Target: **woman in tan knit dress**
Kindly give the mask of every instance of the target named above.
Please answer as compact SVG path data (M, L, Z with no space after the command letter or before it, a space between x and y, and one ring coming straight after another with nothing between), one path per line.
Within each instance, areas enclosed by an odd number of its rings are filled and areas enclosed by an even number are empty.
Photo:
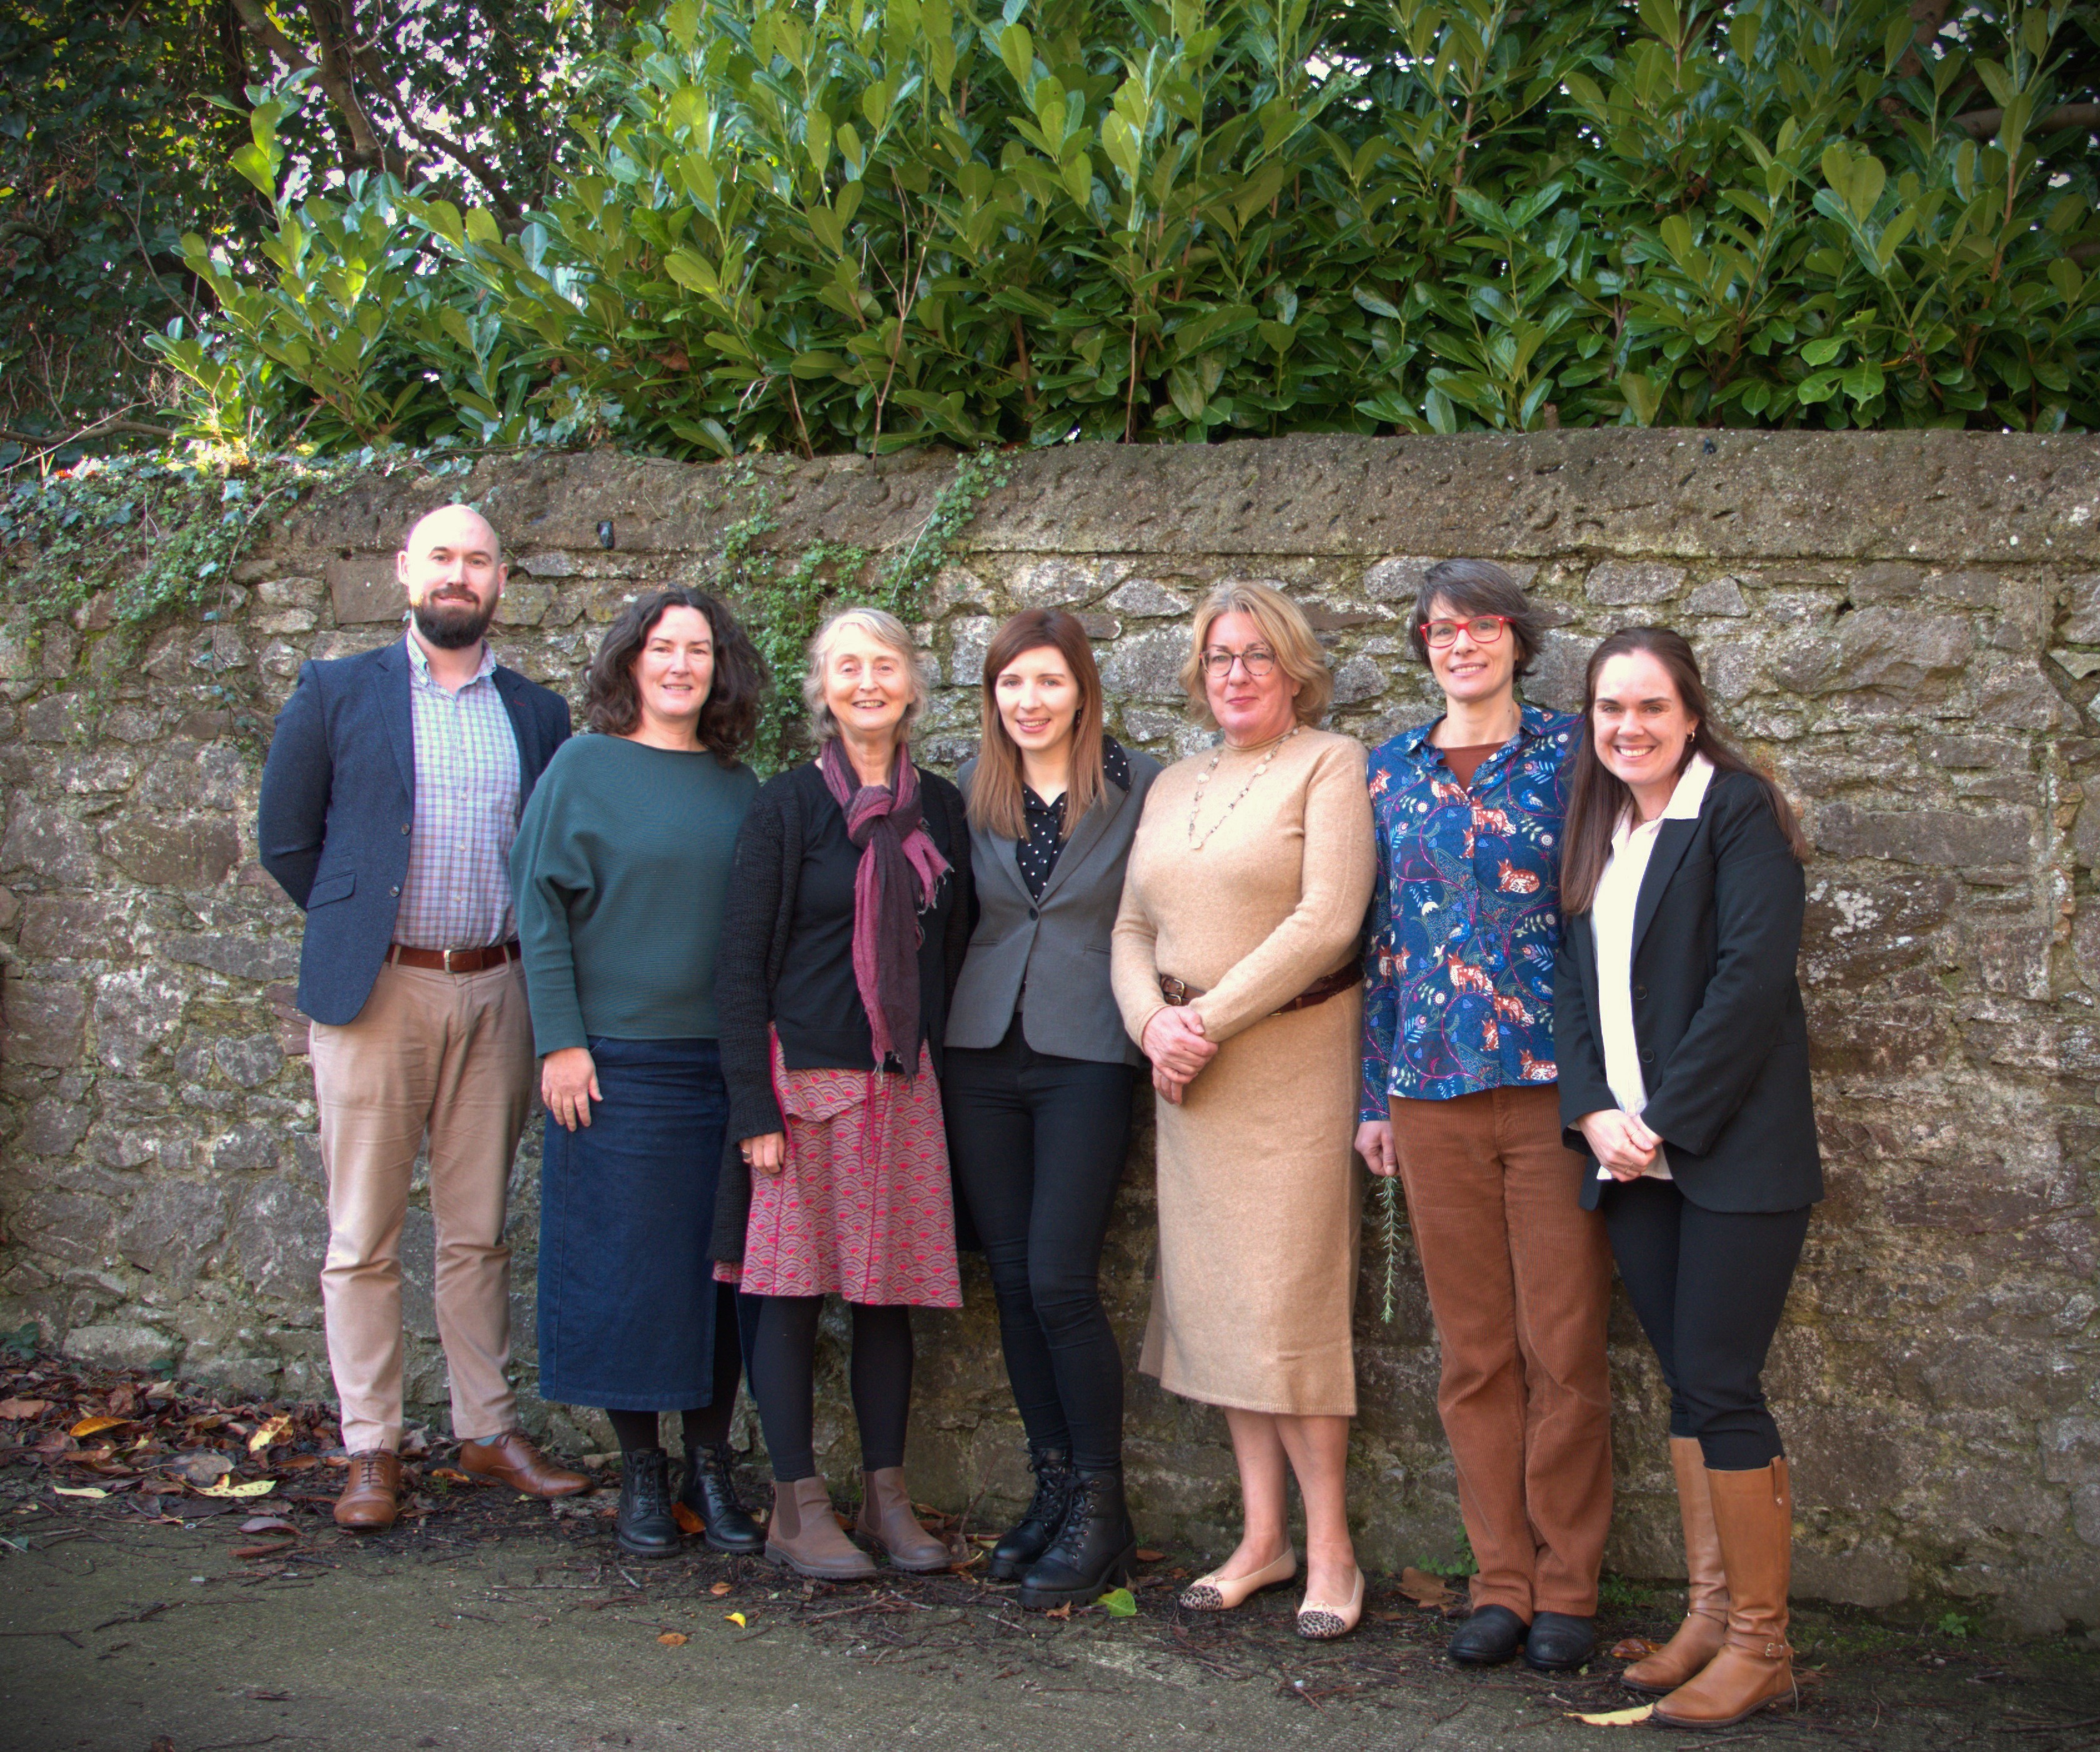
M1197 717L1221 730L1221 746L1170 766L1155 782L1132 853L1113 944L1113 985L1127 1027L1151 1060L1158 1103L1158 1272L1140 1366L1173 1392L1224 1409L1242 1480L1244 1536L1231 1558L1183 1596L1196 1609L1224 1609L1296 1573L1287 1522L1286 1469L1297 1476L1306 1514L1308 1577L1299 1630L1315 1638L1344 1635L1360 1617L1364 1589L1347 1525L1344 1488L1348 1423L1355 1411L1352 1325L1358 1200L1352 1156L1357 1042L1361 1013L1358 943L1374 880L1374 851L1362 748L1352 739L1315 729L1332 683L1311 629L1290 599L1260 584L1220 586L1198 611L1183 678Z

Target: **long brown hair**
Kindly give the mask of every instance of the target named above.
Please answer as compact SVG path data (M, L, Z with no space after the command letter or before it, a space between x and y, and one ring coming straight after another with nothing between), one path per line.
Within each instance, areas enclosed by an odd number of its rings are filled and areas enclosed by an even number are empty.
M1747 773L1759 783L1791 852L1805 863L1811 850L1791 805L1775 782L1741 756L1718 734L1696 657L1688 642L1675 631L1650 625L1620 629L1601 642L1587 661L1581 730L1563 836L1560 894L1563 916L1586 913L1611 855L1612 834L1635 801L1630 788L1606 767L1595 752L1593 714L1599 677L1604 664L1614 657L1640 651L1653 656L1668 673L1682 704L1698 720L1696 730L1677 766L1680 774L1696 754L1705 756L1718 773Z
M1100 794L1104 785L1102 696L1100 677L1085 628L1077 617L1062 610L1040 608L1021 611L1005 621L987 645L982 679L982 741L967 810L972 823L999 836L1019 840L1027 835L1021 752L1004 725L998 707L995 686L1000 673L1030 650L1054 647L1065 660L1080 693L1061 832L1067 837Z
M628 735L641 721L641 701L633 670L650 636L668 611L682 607L698 611L708 623L713 647L712 682L695 730L699 742L724 765L734 765L755 735L760 699L768 677L763 661L727 606L708 592L675 586L653 592L626 606L606 633L589 671L584 713L590 730L601 735Z

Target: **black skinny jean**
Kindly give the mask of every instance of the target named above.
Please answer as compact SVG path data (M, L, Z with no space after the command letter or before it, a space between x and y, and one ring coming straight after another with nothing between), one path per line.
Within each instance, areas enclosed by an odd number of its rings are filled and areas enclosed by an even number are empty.
M1038 1054L1026 1044L1017 1014L1004 1039L994 1049L947 1049L943 1091L951 1160L986 1257L999 1308L1004 1355L1018 1409L1031 1445L1065 1450L1081 1470L1111 1471L1121 1466L1123 1361L1099 1294L1100 1256L1127 1149L1133 1077L1131 1066Z
M1759 1379L1803 1243L1811 1207L1776 1212L1721 1212L1705 1210L1688 1200L1672 1182L1644 1177L1603 1189L1602 1207L1618 1270L1671 1393L1670 1434L1700 1441L1705 1466L1714 1471L1751 1471L1763 1467L1785 1452Z

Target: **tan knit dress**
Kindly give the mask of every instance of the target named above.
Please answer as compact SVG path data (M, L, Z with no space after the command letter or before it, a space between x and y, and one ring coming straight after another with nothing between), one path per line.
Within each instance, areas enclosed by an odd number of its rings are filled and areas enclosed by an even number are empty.
M1173 1392L1202 1402L1277 1414L1355 1414L1352 1321L1359 1203L1352 1155L1361 1053L1361 987L1283 1017L1273 1013L1354 953L1374 883L1374 835L1363 748L1349 737L1301 728L1228 815L1267 750L1226 750L1203 793L1195 837L1215 827L1200 851L1190 846L1191 798L1212 757L1208 751L1168 768L1153 785L1133 845L1112 948L1114 991L1133 1039L1162 1004L1157 978L1163 972L1206 992L1193 1006L1221 1049L1189 1087L1180 1106L1157 1098L1159 1264L1140 1366Z

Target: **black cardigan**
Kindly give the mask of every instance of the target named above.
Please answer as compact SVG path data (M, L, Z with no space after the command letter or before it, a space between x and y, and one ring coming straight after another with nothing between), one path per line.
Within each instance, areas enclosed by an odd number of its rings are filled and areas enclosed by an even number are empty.
M824 861L823 880L850 880L842 864L859 856L845 838L843 814L816 766L810 763L780 774L761 786L739 836L717 966L716 996L721 1065L730 1103L710 1256L731 1263L742 1260L750 1202L750 1178L739 1145L746 1139L786 1130L773 1084L769 1033L776 1021L776 996L791 964L802 1028L782 1024L783 1054L791 1067L875 1068L871 1039L853 973L848 943L829 942L811 955L810 920L796 929L801 883L814 859ZM972 911L970 846L963 799L952 782L920 770L924 830L951 867L928 915L920 951L920 1036L940 1071L947 1009L968 948ZM836 938L836 921L827 918L819 929Z
M1805 904L1805 879L1758 779L1746 772L1715 774L1696 820L1664 820L1636 903L1631 974L1636 1041L1648 1097L1642 1120L1662 1139L1672 1177L1687 1200L1707 1210L1740 1212L1792 1211L1820 1199L1824 1192L1810 1081L1807 1017L1795 971ZM1598 1011L1596 949L1589 914L1567 918L1556 968L1555 1032L1561 1112L1568 1144L1588 1162L1582 1203L1595 1209L1604 1185L1575 1122L1586 1114L1619 1105L1605 1079Z

